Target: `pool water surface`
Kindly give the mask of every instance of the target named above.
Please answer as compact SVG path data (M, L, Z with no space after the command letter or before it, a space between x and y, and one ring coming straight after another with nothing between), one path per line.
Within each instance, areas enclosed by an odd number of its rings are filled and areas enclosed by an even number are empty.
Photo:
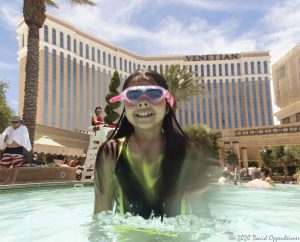
M162 222L157 218L146 220L137 216L114 214L110 212L100 213L96 219L92 220L94 197L94 187L78 187L42 189L19 191L0 193L0 241L9 242L22 241L60 241L152 241L275 241L300 241L300 185L279 185L273 189L252 189L231 185L223 186L211 185L210 189L209 206L213 218L199 218L193 215L179 216L172 218L167 218ZM192 203L198 203L195 197Z

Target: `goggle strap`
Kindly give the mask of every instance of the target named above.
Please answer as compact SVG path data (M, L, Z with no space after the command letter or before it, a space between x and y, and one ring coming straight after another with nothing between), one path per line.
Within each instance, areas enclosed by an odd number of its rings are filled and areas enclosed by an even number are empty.
M110 104L111 103L115 103L116 102L121 101L121 95L119 95L114 97L113 97L109 99Z
M174 104L174 100L173 96L169 93L169 97L167 99L168 102L171 108L172 108Z

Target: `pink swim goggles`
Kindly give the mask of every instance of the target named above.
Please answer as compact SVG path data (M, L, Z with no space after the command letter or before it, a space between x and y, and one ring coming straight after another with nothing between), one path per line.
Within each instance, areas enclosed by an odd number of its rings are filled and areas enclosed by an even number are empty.
M138 103L139 99L143 96L147 97L151 102L155 104L159 102L164 98L165 98L171 107L172 107L174 103L174 99L172 95L171 95L169 91L159 86L133 86L135 87L130 87L125 89L120 95L113 97L109 100L110 103L114 103L120 101L125 100L129 103L134 105Z

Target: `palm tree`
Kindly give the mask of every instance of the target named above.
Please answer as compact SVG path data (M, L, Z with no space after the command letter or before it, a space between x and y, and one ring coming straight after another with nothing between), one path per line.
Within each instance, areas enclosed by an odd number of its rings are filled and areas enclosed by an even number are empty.
M195 73L190 71L186 65L185 65L181 70L179 65L171 65L170 68L166 68L165 73L163 70L161 65L160 68L160 72L165 78L167 82L169 90L173 96L175 101L174 106L174 111L176 111L177 107L177 103L181 100L186 100L190 98L192 96L196 96L200 94L201 90L201 84L198 84L199 78L195 78L193 77Z
M25 70L26 74L25 79L25 86L24 90L25 94L24 98L23 115L23 120L26 125L28 129L31 143L33 148L35 128L36 121L37 101L38 82L39 76L39 30L43 25L46 18L46 5L58 8L58 5L52 0L24 0L23 11L24 20L28 27L27 55L26 60L26 66ZM90 0L68 0L68 2L75 4L84 4L93 6L96 4ZM32 155L32 151L30 152L30 159Z

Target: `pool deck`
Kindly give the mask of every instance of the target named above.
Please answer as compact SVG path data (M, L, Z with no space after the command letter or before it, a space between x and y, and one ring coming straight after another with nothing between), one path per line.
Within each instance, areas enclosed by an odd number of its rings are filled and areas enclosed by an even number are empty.
M19 183L3 185L0 185L0 193L3 192L8 191L28 189L50 188L53 187L76 187L93 186L95 182L91 181L68 181L64 182L60 181L52 181L46 182L48 181L44 181L42 182L33 182Z

